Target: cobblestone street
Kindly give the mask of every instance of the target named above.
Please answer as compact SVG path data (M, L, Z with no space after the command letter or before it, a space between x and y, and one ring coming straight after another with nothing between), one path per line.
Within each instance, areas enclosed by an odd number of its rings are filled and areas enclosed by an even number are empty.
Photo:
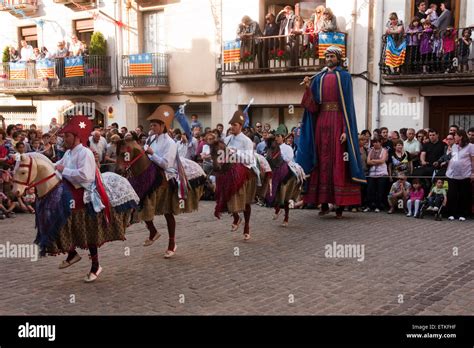
M162 258L168 242L164 217L154 219L163 236L152 246L147 248L141 246L148 234L144 224L133 225L128 231L127 241L110 243L101 248L99 254L103 271L96 283L86 284L82 281L90 266L86 251L80 251L83 260L67 269L59 271L58 266L64 256L43 258L34 263L30 259L0 258L0 270L3 276L0 294L0 315L107 314L233 315L274 315L279 314L292 315L359 314L474 315L474 221L435 222L431 216L421 220L383 213L345 213L343 220L336 220L333 215L318 218L316 210L295 210L291 212L289 228L280 227L281 221L272 221L272 209L253 206L252 239L247 242L242 239L242 225L239 232L230 232L231 217L225 216L218 221L212 216L214 202L202 202L199 213L177 216L177 255L169 260ZM18 215L16 219L0 220L0 245L31 243L35 235L33 215ZM326 246L336 244L358 244L365 248L362 262L355 258L326 258Z

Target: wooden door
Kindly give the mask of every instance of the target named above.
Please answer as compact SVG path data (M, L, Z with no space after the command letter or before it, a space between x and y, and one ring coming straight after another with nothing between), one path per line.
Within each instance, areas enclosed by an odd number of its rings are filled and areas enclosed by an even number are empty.
M431 97L429 109L429 127L438 131L443 138L448 134L450 124L455 124L467 131L470 127L474 127L474 95L470 96L460 96L438 97Z

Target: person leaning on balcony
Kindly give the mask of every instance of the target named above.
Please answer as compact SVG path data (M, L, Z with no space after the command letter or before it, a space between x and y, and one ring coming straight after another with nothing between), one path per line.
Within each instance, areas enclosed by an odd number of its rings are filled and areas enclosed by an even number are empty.
M20 53L20 61L25 62L27 62L31 60L33 56L33 47L26 42L26 40L21 40L21 48L22 46Z
M395 41L399 41L404 33L403 21L399 19L397 13L393 12L389 14L389 20L386 24L386 33L387 35L391 35L394 37Z
M244 16L241 21L239 28L238 35L242 42L241 49L244 51L240 53L249 52L253 55L257 54L258 64L262 65L262 40L259 38L263 36L259 24L248 16Z
M9 50L9 62L18 62L20 58L18 52L14 47L10 47Z
M39 49L40 48L34 48L33 50L33 54L31 58L32 61L37 61L42 59L43 58L41 53Z
M71 41L69 49L69 55L72 56L82 56L84 53L84 46L82 42L78 40L77 36L76 35L72 35L71 37Z
M68 48L67 48L64 40L60 41L59 41L57 45L57 49L54 55L55 58L64 58L68 56Z
M322 26L325 8L325 6L321 5L320 5L316 7L315 12L311 15L310 20L310 21L314 23L314 31L316 34L320 31Z
M291 6L287 5L277 14L276 19L276 24L279 25L279 35L289 35L294 24L295 15Z
M336 18L331 9L329 8L325 8L323 15L322 25L321 26L320 31L325 32L333 32L338 31L337 23Z

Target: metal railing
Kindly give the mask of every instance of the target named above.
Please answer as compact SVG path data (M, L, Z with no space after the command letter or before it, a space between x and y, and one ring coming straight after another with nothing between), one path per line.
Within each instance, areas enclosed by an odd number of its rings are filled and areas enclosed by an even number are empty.
M36 0L1 0L0 3L0 10L6 10L13 7L20 5L28 5L37 6L38 1Z
M111 56L83 56L83 75L74 77L66 77L65 58L59 58L51 59L53 75L40 71L35 61L25 62L24 72L20 72L11 70L9 62L0 64L0 91L42 88L46 88L50 90L73 89L84 89L104 87L111 87Z
M143 75L137 75L130 71L130 55L122 55L122 73L120 77L120 84L122 88L139 88L168 87L169 83L168 67L169 55L161 53L150 53L151 57L151 74Z
M224 75L237 74L246 74L269 73L313 70L318 70L324 67L324 60L319 58L319 46L317 38L312 34L295 34L284 36L274 36L244 39L241 40L240 57L240 62L224 62L223 67Z
M379 65L381 73L385 75L421 75L450 74L455 73L474 74L474 59L469 58L472 45L470 47L462 42L462 30L470 28L460 28L449 31L445 30L441 31L435 30L430 34L421 32L419 33L391 34L382 36L382 47L380 61ZM406 47L404 63L398 67L389 66L387 58L387 44L389 36L393 39L396 47L405 42Z

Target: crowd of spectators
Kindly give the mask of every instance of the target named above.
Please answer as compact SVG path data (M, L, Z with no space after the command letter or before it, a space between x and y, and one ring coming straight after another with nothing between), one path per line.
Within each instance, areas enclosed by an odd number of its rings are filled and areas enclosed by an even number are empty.
M464 221L471 213L471 181L474 171L474 127L466 131L452 124L445 139L440 139L438 131L431 129L410 129L390 130L386 127L371 130L363 130L359 136L359 147L368 185L362 185L362 205L358 207L348 207L351 211L376 212L386 211L391 214L397 211L403 211L409 216L419 217L423 206L428 211L444 210L450 220L458 219ZM27 191L23 197L15 197L11 191L12 183L12 171L14 166L16 153L40 152L54 162L60 159L65 151L62 145L62 139L56 134L60 124L53 118L47 132L43 132L33 124L27 129L20 124L5 125L4 118L0 117L2 127L0 129L0 168L1 172L0 187L1 198L0 219L14 216L15 211L34 213L34 191ZM230 129L224 130L224 124L217 124L216 128L203 127L197 114L192 114L191 119L192 135L191 139L178 128L168 130L169 134L177 143L180 156L200 163L209 178L209 190L213 189L212 164L209 144L228 135ZM116 143L122 139L134 139L143 147L150 133L140 125L132 131L113 123L105 128L96 125L89 139L89 146L98 159L102 172L115 170L116 155ZM268 123L256 122L254 127L246 127L243 131L253 142L257 153L265 156L267 149L266 139L276 131ZM289 131L285 141L297 154L301 123ZM204 196L208 199L212 199L212 192ZM311 209L315 206L302 206Z

